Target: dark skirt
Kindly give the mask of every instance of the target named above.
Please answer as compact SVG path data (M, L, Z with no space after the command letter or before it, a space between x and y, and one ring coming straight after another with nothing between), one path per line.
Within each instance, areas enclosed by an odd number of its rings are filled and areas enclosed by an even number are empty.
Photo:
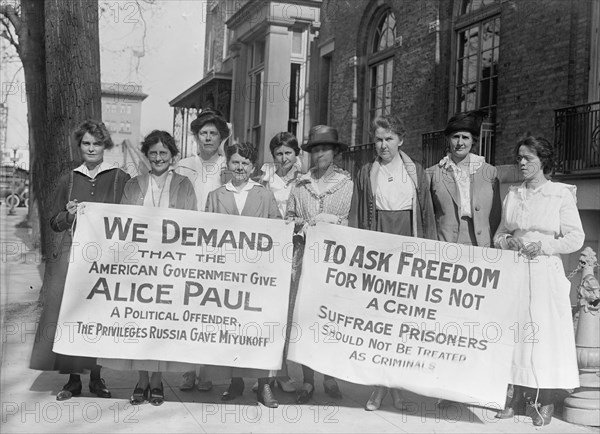
M64 232L63 240L52 260L46 263L46 271L44 291L44 304L37 329L30 362L30 369L46 371L59 371L66 374L81 373L96 366L96 358L63 355L55 353L52 350L55 340L62 339L68 339L69 335L68 327L58 326L58 319L69 262L72 241L71 230Z
M376 210L376 231L391 234L407 236L412 236L412 210L388 211Z

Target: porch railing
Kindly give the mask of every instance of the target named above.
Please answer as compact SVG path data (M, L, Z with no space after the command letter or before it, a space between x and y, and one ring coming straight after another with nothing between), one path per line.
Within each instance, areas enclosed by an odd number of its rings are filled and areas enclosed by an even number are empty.
M186 158L195 152L195 146L190 126L192 121L196 119L198 112L197 108L174 107L173 128L173 135L177 145L180 150L180 158Z
M600 175L600 101L555 109L555 144L557 152L557 161L558 165L556 173L566 175L573 174L580 175L585 174Z

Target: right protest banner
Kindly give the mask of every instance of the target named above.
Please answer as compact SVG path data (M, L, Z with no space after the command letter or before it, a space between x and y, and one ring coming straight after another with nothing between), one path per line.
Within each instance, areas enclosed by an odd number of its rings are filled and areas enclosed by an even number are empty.
M318 224L308 229L301 276L294 314L295 329L292 333L288 358L316 370L354 383L401 388L423 395L503 409L515 338L522 338L528 327L516 323L516 301L518 275L527 272L526 264L512 252L447 243L324 224Z

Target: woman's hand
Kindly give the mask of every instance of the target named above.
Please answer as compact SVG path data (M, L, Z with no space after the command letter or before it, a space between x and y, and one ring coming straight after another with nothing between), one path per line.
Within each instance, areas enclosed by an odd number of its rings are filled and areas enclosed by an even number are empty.
M525 246L520 238L516 238L511 235L507 237L506 241L507 245L507 248L510 250L521 251Z
M541 254L541 242L532 242L523 247L520 252L528 259L532 259L536 257Z
M72 200L74 201L69 201L66 206L66 210L72 215L76 214L78 206L77 200Z
M325 213L322 213L317 215L314 219L315 223L319 222L323 222L333 224L337 224L339 219L337 215Z

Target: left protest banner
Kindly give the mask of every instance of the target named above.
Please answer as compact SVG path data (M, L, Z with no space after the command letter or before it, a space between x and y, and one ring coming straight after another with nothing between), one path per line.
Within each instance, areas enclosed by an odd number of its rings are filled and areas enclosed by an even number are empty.
M69 266L58 324L64 331L54 345L53 351L63 354L94 357L173 361L275 370L280 367L285 338L292 252L292 225L286 225L283 221L170 209L146 208L137 206L84 203L77 217Z

